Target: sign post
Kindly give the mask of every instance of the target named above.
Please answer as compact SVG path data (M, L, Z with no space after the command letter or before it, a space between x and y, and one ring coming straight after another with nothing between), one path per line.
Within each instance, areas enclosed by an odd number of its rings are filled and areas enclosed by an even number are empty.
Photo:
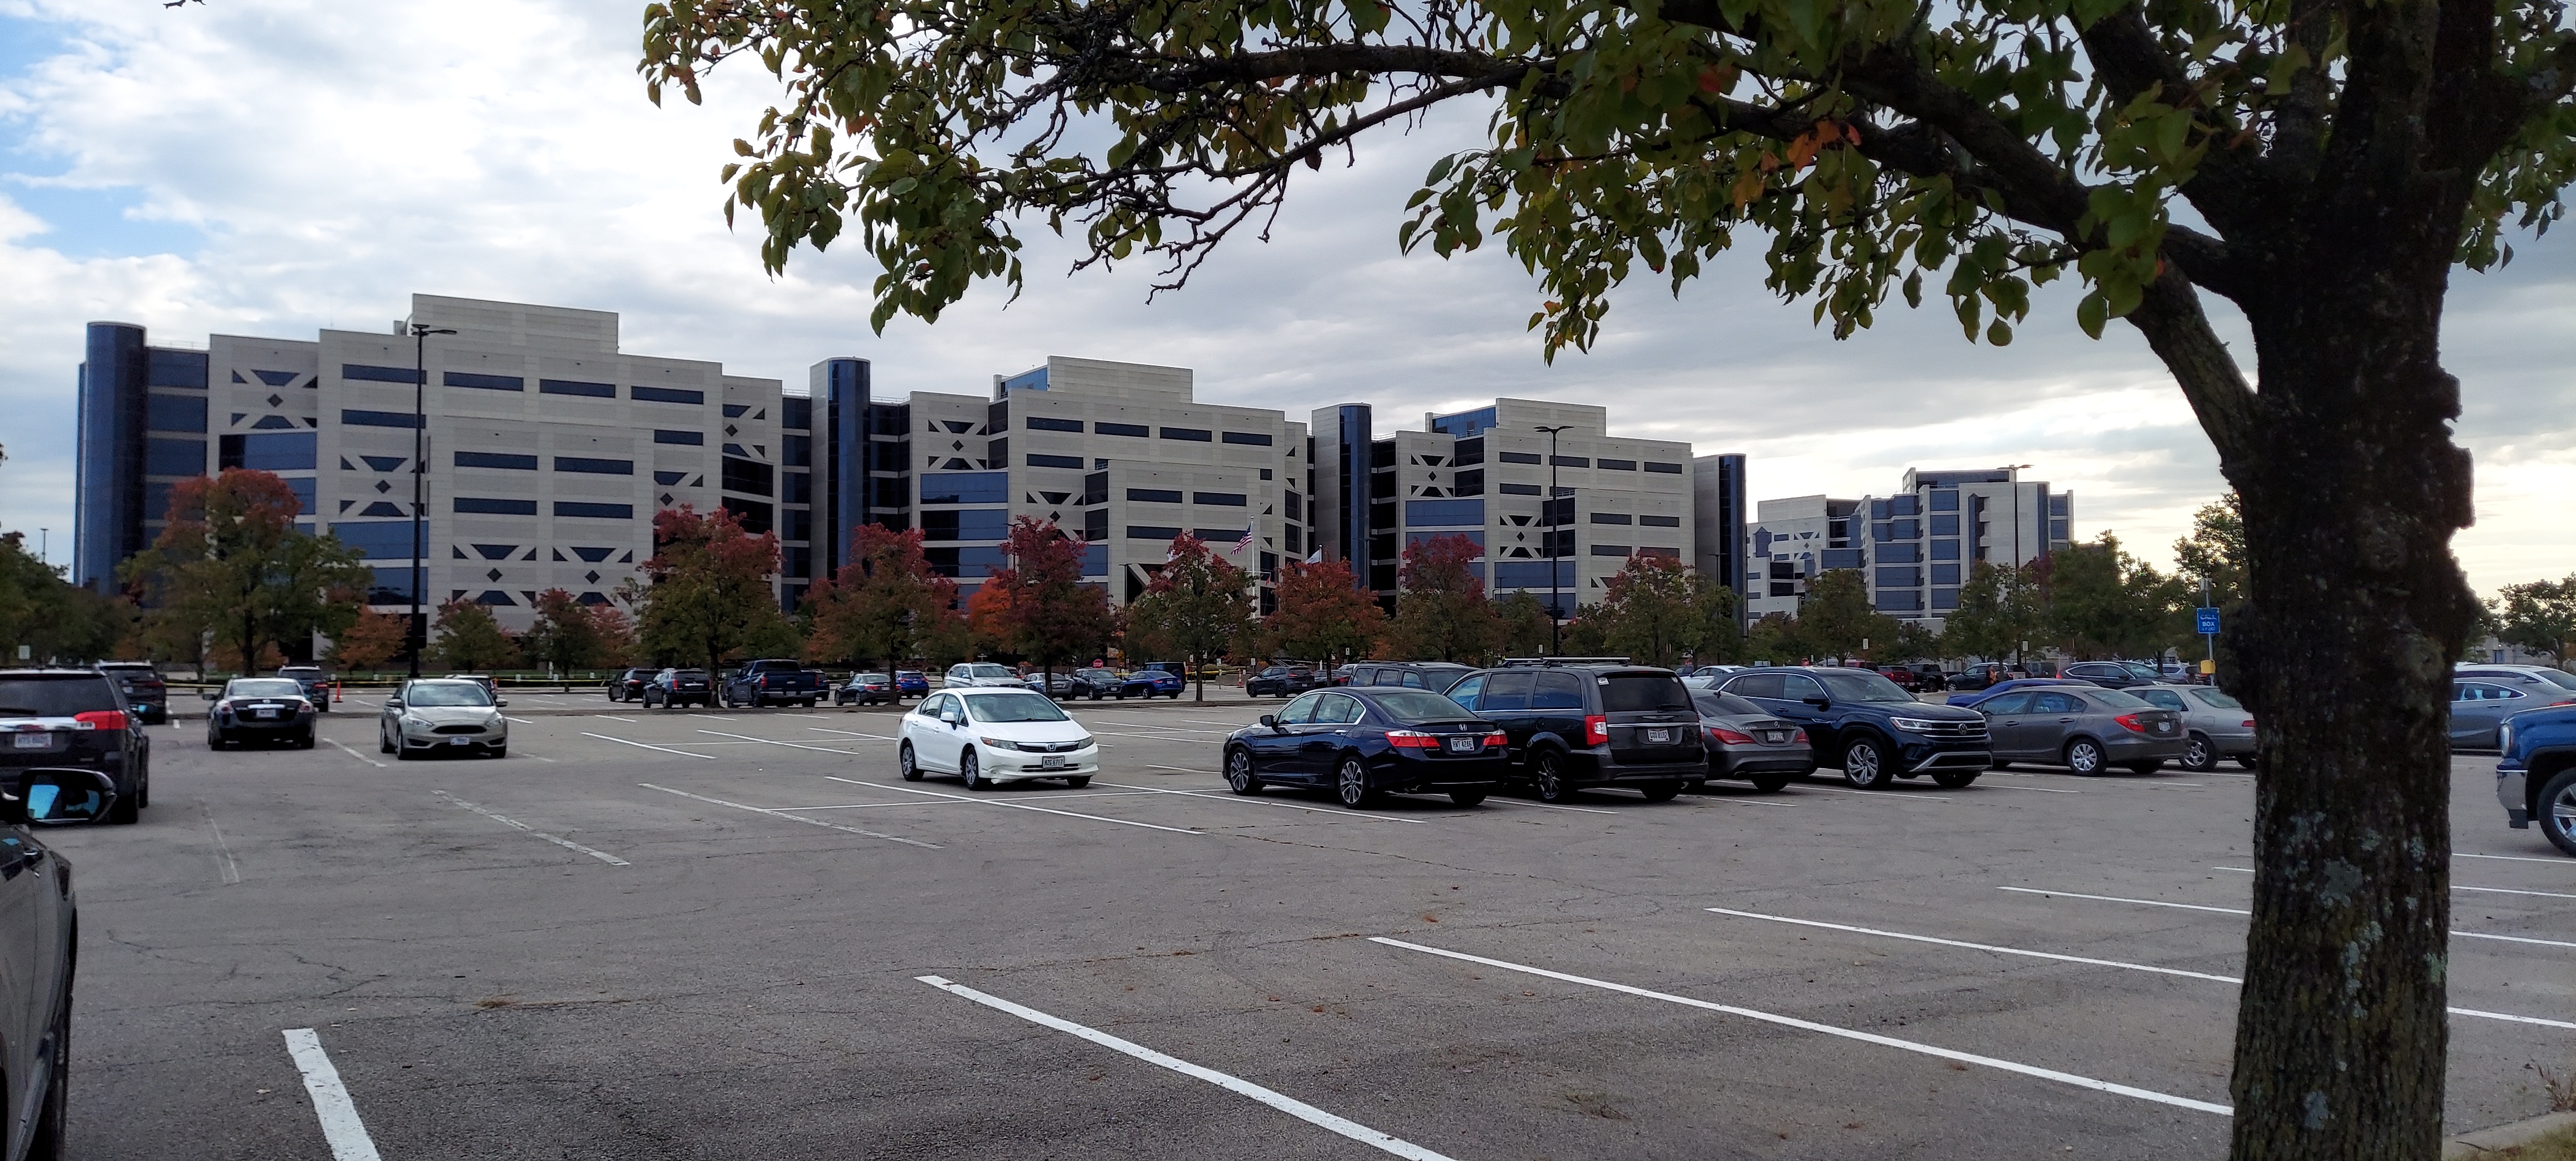
M2220 631L2220 610L2208 604L2208 581L2202 578L2202 605L2195 610L2195 629L2204 639L2205 654L2201 666L2203 676L2215 675L2214 638Z

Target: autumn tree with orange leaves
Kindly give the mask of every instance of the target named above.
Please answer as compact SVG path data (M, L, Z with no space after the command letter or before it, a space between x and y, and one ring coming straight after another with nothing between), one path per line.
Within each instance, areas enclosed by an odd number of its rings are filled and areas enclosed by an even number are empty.
M646 651L656 658L682 660L717 674L726 659L754 652L792 652L795 634L781 611L771 585L780 561L779 541L773 533L747 534L733 513L720 507L701 513L688 504L655 513L655 555L642 564L647 583L638 628Z

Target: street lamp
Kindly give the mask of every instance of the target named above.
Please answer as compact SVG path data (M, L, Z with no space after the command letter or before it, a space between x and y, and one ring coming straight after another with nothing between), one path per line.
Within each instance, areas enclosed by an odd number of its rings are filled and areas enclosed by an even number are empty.
M415 408L413 418L415 441L413 461L414 489L412 521L411 610L406 635L409 655L408 678L420 677L421 654L425 650L427 634L422 605L422 593L424 582L426 481L425 408L425 339L430 335L455 335L458 331L413 321L406 324L410 335L415 338Z
M1559 467L1557 454L1559 433L1573 425L1540 425L1532 429L1550 436L1550 484L1547 497L1543 501L1547 555L1550 566L1551 598L1549 607L1551 623L1551 655L1561 656L1561 581L1558 562L1559 551L1557 514Z
M2023 580L2019 533L2020 529L2018 471L2029 468L2031 464L2005 465L2012 498L2012 540L2013 548L2011 560L2014 578L2012 589L2014 599L2018 599ZM2015 661L2017 665L2023 662L2020 641L2015 641Z

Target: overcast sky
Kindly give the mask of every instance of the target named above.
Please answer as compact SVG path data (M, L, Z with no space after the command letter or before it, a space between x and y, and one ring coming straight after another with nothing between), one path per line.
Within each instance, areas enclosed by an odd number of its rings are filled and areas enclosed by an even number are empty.
M317 328L385 329L422 292L618 311L629 352L723 361L729 371L803 383L808 365L832 354L872 358L879 392L975 391L1057 354L1194 367L1201 399L1305 412L1336 401L1375 402L1381 428L1505 395L1606 404L1613 432L1748 453L1754 497L1886 494L1904 469L2017 464L2075 494L2079 538L2110 532L2162 567L2193 511L2223 488L2205 438L2143 342L2117 323L2096 343L2073 327L2071 294L2043 293L2011 348L1967 345L1945 307L1887 311L1877 328L1840 343L1761 289L1758 241L1675 300L1658 282L1623 290L1596 351L1547 362L1524 322L1540 297L1532 280L1497 250L1451 260L1396 252L1401 206L1433 157L1471 141L1483 118L1473 110L1373 144L1355 167L1304 174L1269 244L1240 236L1183 291L1146 303L1147 267L1066 277L1068 250L1031 233L1028 292L1014 305L982 289L934 326L898 319L879 337L866 324L874 263L856 250L800 254L782 279L761 272L755 234L725 229L715 175L770 94L755 69L720 69L703 108L648 104L634 70L641 0L220 0L168 10L157 0L0 0L0 444L0 529L51 529L53 560L69 560L76 369L86 320L135 321L158 342L201 346L209 331L310 339ZM2460 437L2477 457L2477 522L2456 544L2478 589L2576 572L2576 262L2564 237L2516 240L2522 257L2503 274L2455 276L2444 355L2466 390Z

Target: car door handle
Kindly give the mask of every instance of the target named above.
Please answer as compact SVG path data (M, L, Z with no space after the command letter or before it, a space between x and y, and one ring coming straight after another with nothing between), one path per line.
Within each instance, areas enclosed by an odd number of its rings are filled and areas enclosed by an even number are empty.
M2078 719L2074 717L2062 717L2057 719L2058 723L2065 724L2076 722Z

